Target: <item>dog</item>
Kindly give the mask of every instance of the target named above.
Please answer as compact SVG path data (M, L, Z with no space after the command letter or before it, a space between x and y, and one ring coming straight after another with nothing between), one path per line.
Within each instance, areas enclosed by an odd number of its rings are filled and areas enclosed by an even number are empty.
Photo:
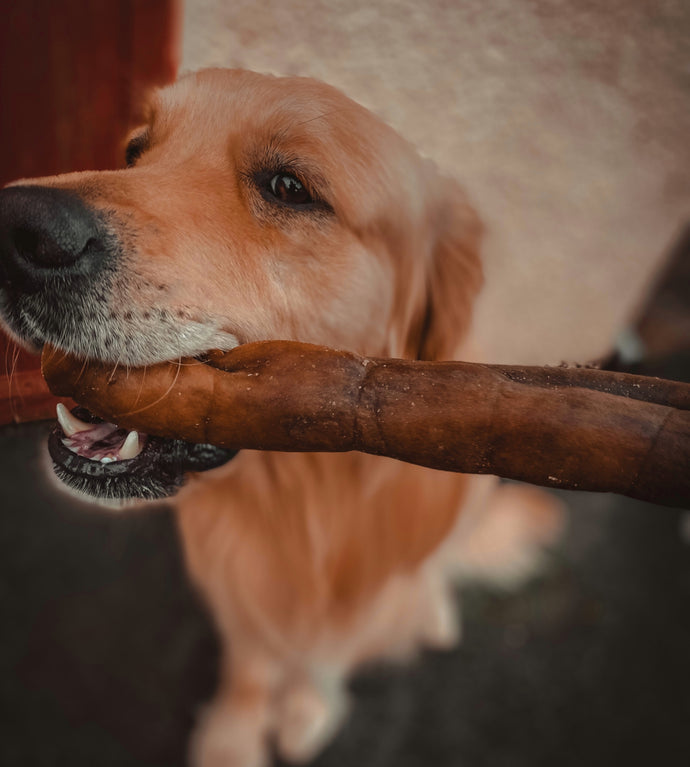
M21 343L38 351L47 342L76 355L128 366L140 366L265 339L297 340L348 349L367 355L435 360L478 358L471 339L472 306L482 283L480 222L457 182L444 176L381 120L328 85L306 78L280 78L239 70L214 69L191 74L150 96L144 124L129 136L124 169L18 181L0 192L0 310L6 328ZM269 763L272 745L288 760L306 762L326 744L347 714L347 677L364 662L409 658L422 646L450 647L460 639L454 585L458 576L480 575L507 582L528 571L542 546L556 538L560 517L553 501L536 489L496 483L495 479L440 472L365 454L308 454L241 451L224 465L187 479L175 499L186 564L215 621L224 646L218 688L192 736L191 762L198 767L258 767ZM122 436L113 459L103 464L88 452L78 457L90 472L82 490L96 496L118 495L113 466L128 460L134 467L140 446L124 448ZM124 494L146 496L145 480L132 471ZM81 428L62 414L63 431Z

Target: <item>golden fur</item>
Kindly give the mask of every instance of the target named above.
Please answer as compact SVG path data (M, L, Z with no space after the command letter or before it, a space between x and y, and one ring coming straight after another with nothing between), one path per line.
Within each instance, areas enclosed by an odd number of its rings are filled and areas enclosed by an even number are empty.
M332 88L309 79L269 77L241 71L209 70L188 76L152 97L146 126L133 134L140 155L133 167L120 171L72 174L39 182L77 191L90 205L111 215L125 251L113 284L109 318L116 342L80 352L135 365L260 339L294 339L345 348L364 354L435 359L467 357L472 304L481 283L479 248L481 226L457 184L439 173L385 124ZM462 553L481 570L501 534L496 524L492 540L468 534L480 529L478 512L494 488L492 480L444 473L361 454L281 454L244 451L225 467L191 480L178 497L179 524L189 572L209 605L225 645L219 688L193 740L193 760L199 767L257 767L267 762L271 736L284 756L301 761L314 754L335 730L346 708L344 681L355 666L369 659L409 656L421 644L450 645L457 639L450 577L462 567ZM492 508L517 510L517 531L500 544L503 570L509 573L523 548L550 536L554 521L546 506L522 504L515 491L501 491ZM291 171L326 205L298 211L276 204L257 188L256 173L260 168Z

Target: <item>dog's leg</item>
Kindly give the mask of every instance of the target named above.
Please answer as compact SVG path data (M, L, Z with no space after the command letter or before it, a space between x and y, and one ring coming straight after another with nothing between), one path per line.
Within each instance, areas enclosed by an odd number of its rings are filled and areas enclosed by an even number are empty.
M195 767L266 767L270 763L267 739L271 725L271 712L274 694L280 678L280 670L275 661L266 655L247 648L243 650L235 647L225 651L229 657L224 662L219 688L214 699L203 714L199 725L192 738L190 763Z
M462 632L461 627L461 615L453 586L442 569L430 566L426 576L425 598L423 603L419 622L422 643L430 648L440 650L451 649L459 644Z
M312 674L305 673L296 678L291 679L283 691L278 706L276 722L276 733L279 752L287 759L293 762L302 763L309 761L327 744L344 720L349 708L349 699L344 686L344 676L339 670L319 670Z

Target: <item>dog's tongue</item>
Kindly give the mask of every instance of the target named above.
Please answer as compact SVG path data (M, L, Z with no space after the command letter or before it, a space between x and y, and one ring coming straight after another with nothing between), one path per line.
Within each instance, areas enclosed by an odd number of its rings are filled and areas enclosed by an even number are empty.
M73 453L92 460L97 460L103 463L134 459L140 452L147 439L147 435L138 431L119 428L117 424L105 422L90 422L80 419L75 413L71 413L61 402L57 407L57 419L64 435L63 442Z

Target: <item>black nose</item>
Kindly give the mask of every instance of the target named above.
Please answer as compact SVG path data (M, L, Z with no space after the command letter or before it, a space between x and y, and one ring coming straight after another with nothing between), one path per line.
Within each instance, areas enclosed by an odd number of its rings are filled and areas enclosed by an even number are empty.
M78 195L71 191L48 187L34 186L16 186L0 190L0 268L4 267L7 276L32 280L86 265L86 261L103 251L103 228L97 213L88 207Z

